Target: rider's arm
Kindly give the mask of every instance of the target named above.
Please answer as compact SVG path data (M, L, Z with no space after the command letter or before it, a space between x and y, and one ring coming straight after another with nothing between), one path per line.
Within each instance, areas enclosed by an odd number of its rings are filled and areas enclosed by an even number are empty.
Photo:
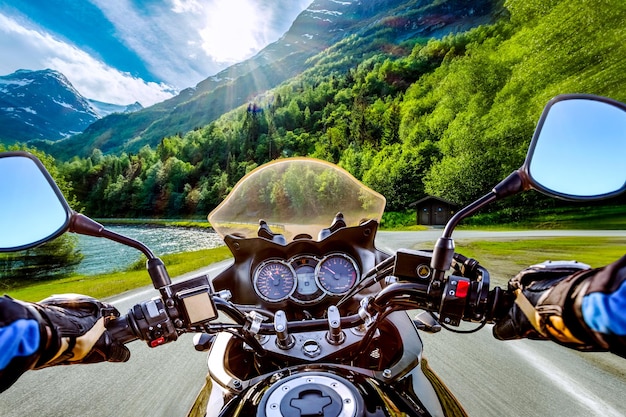
M576 305L577 313L587 330L593 337L598 345L603 348L614 352L622 356L626 356L626 255L619 260L599 270L587 280L585 291L580 304Z
M0 300L0 392L5 390L15 382L23 372L34 367L45 348L47 341L47 333L41 319L35 310L4 295Z
M523 271L509 282L509 289L518 291L516 300L504 318L499 320L494 328L494 336L503 340L520 338L549 339L566 346L581 350L611 351L626 358L626 255L617 261L603 268L582 270L574 272L559 274L558 270L531 268Z
M86 296L71 294L51 297L36 303L25 303L6 296L0 298L0 392L7 390L26 370L43 368L48 366L107 361L119 362L128 360L130 353L124 345L114 340L105 328L106 321L120 315L113 306Z

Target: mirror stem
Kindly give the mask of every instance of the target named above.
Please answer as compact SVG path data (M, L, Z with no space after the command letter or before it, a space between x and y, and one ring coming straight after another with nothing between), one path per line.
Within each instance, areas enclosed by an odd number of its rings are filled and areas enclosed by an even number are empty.
M442 236L438 240L435 245L431 262L431 267L439 272L438 276L442 276L450 268L454 252L454 242L452 238L452 234L455 228L461 220L471 215L493 201L499 199L515 194L528 188L526 177L523 171L517 170L512 173L506 178L494 187L491 192L485 195L459 211L449 220L444 229Z
M104 238L117 242L136 249L142 252L147 258L147 268L155 288L160 289L171 284L170 278L164 264L147 246L140 242L106 229L103 225L79 213L74 212L70 221L69 231L79 234Z
M102 237L134 248L142 252L148 259L148 260L156 258L152 251L142 243L133 239L124 236L106 229L104 226L97 222L82 214L74 212L70 224L69 231L74 233L96 237Z

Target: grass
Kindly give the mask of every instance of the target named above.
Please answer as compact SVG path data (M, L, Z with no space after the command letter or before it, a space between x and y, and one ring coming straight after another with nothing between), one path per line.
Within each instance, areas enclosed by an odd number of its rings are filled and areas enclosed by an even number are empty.
M97 219L97 221L104 225L136 225L143 226L147 225L168 226L178 227L199 228L211 228L211 225L206 218L196 219L145 219L123 218L105 218L101 219Z
M531 214L525 215L523 220L511 221L506 218L513 214L508 210L490 213L479 213L467 219L460 227L466 229L507 230L534 229L607 230L626 230L626 205L600 205L596 206L569 206L535 211Z
M491 273L492 281L502 286L513 276L522 269L530 265L548 260L577 260L598 268L614 261L626 254L626 238L596 237L558 237L554 238L472 240L456 240L456 250L464 255L478 260Z
M90 276L78 275L39 283L6 291L7 294L15 298L27 301L38 301L53 294L70 293L86 294L99 299L151 284L150 278L146 270L132 268L126 271ZM171 278L228 258L232 256L227 247L218 247L218 248L166 255L161 257L166 266Z

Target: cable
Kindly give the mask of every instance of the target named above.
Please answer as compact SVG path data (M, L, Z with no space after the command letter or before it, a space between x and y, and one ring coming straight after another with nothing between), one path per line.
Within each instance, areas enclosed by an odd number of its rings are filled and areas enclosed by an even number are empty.
M487 324L487 320L485 318L480 324L480 325L473 329L469 330L458 330L450 327L441 322L439 318L435 313L431 312L428 313L441 325L441 327L451 332L459 334L469 334L474 333L480 330Z

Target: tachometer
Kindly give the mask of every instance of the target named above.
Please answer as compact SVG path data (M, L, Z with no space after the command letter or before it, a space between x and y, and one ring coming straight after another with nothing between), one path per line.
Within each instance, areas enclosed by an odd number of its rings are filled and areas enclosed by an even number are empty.
M347 293L356 283L358 275L358 269L356 263L351 258L346 255L337 253L328 255L320 261L316 269L316 277L320 286L328 293L334 295L341 295Z
M263 263L256 269L253 280L255 290L260 297L265 300L271 302L278 302L287 299L294 291L296 287L296 274L292 267L286 262L279 260L270 260Z

